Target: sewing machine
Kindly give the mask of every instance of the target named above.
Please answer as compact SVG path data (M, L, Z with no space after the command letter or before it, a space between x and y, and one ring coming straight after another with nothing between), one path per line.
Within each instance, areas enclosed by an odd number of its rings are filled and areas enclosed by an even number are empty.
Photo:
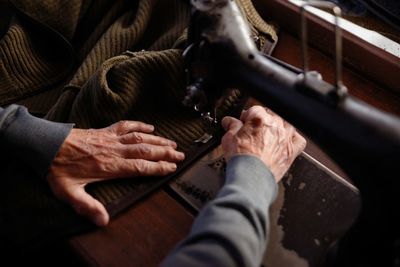
M399 237L397 210L399 183L395 178L398 171L400 144L400 121L398 117L379 110L359 100L348 93L341 77L341 49L339 32L336 41L336 61L334 84L326 82L318 73L309 71L307 61L303 62L303 71L272 58L262 55L256 48L241 14L233 1L224 0L192 1L194 13L189 36L190 42L185 54L188 64L188 94L183 103L192 107L213 124L216 119L214 111L224 93L222 89L234 87L259 100L298 128L325 150L347 173L361 192L362 208L357 221L341 241L334 261L339 265L345 260L352 263L368 261L381 266L393 262ZM172 226L182 227L186 233L191 220L182 215L184 219L171 223L167 220L163 230L167 230L178 239L185 235L176 233ZM87 248L88 242L96 241L102 234L89 236L78 238L71 240L75 247ZM151 208L160 213L164 202L170 202L164 195L155 195ZM137 214L144 210L148 211L141 202L133 213ZM300 13L303 17L303 26L307 18L306 8L302 7ZM174 214L164 214L167 218L181 212L174 203ZM122 217L116 222L128 223ZM306 42L303 38L303 49Z

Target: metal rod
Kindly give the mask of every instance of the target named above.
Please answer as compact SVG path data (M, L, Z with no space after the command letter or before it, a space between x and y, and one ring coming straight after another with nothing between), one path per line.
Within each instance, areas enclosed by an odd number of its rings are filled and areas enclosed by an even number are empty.
M303 71L304 76L303 78L305 82L306 80L306 75L309 70L308 65L308 56L307 37L307 25L305 13L307 4L303 4L301 7L301 24L302 48L302 55L303 67Z
M308 41L307 22L306 14L307 10L306 7L309 6L323 8L327 8L332 9L334 14L335 34L335 83L337 91L341 95L346 92L345 88L342 81L342 31L339 24L342 13L340 7L331 2L319 1L305 1L301 6L301 34L302 40L301 44L302 48L302 54L304 81L306 81L307 77L307 72L309 71L308 58L308 49L307 45Z

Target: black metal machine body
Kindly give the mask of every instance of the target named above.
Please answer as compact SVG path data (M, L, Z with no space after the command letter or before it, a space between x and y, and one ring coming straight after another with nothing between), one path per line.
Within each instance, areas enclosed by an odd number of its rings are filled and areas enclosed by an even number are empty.
M226 88L238 88L262 102L311 138L341 166L352 179L361 192L362 208L357 220L352 227L339 242L335 250L332 263L336 266L398 266L400 259L400 185L400 118L379 110L348 94L344 86L340 84L333 85L325 82L317 72L299 72L262 55L257 49L251 36L247 23L235 1L231 0L192 0L193 13L188 35L189 43L184 55L187 63L188 79L188 92L183 104L192 107L203 114L211 114L218 99Z

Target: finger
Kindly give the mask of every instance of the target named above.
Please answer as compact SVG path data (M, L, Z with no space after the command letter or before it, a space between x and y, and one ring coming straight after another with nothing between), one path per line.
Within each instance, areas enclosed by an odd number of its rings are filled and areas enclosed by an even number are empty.
M285 127L286 124L288 124L285 120L276 113L273 111L267 108L265 108L265 113L266 111L267 117L268 117L275 121L276 125L276 126L281 127Z
M307 143L306 139L297 132L295 132L293 139L293 151L296 156L297 157L305 148L307 144Z
M290 137L291 139L292 135L290 135L289 137L287 129L285 129L284 124L284 120L280 117L277 115L275 115L274 118L275 127L277 127L277 129L279 136L279 142L281 143L288 139Z
M223 118L221 123L223 127L226 131L229 131L233 133L234 134L238 132L243 125L243 123L239 120L235 118L228 116L227 116Z
M272 116L278 116L275 112L270 109L266 107L263 109L267 112L266 113Z
M284 122L284 124L286 136L287 140L291 141L292 143L296 140L294 140L296 137L296 131L294 127L289 124Z
M148 144L138 144L134 145L129 145L125 146L123 154L124 158L137 159L142 159L156 161L161 161L159 160L166 161L175 162L183 160L185 158L184 153L177 151L173 148L169 146L163 146Z
M101 203L86 192L83 187L76 186L71 189L68 193L68 198L67 200L78 214L84 216L90 220L98 226L104 226L108 224L109 220L109 216L105 208Z
M258 105L256 105L251 107L246 111L242 112L240 119L243 122L247 120L249 116L254 116L256 114L260 114L265 113L265 112L264 108Z
M119 137L122 144L136 144L143 143L157 145L165 146L169 146L177 149L177 145L174 141L161 137L150 134L136 132L132 132Z
M288 129L293 128L294 130L294 127L289 123L285 120L283 120L283 124L285 129Z
M271 125L271 121L275 120L274 119L274 117L266 112L265 108L264 108L260 106L254 106L247 111L247 112L242 114L241 119L242 122L245 123L248 121L252 121L254 120L258 122L261 120L262 120L264 124L269 125Z
M121 160L115 163L120 171L120 177L143 176L163 176L169 174L177 170L177 165L174 163L164 161L160 161L156 162L142 159L130 159L128 160Z
M242 111L239 119L242 121L246 120L245 119L248 115L248 110L243 109Z
M109 127L111 131L112 131L118 135L123 135L132 132L137 132L152 133L154 130L154 126L152 125L137 121L121 121L114 124Z

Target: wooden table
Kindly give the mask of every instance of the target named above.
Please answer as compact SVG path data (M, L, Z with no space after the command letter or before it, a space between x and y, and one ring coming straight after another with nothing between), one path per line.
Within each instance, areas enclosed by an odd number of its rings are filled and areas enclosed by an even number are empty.
M163 190L160 190L152 194L112 220L108 226L90 233L74 237L69 241L78 254L91 266L157 266L175 244L186 236L194 219L192 214L188 213L183 206L176 201Z

